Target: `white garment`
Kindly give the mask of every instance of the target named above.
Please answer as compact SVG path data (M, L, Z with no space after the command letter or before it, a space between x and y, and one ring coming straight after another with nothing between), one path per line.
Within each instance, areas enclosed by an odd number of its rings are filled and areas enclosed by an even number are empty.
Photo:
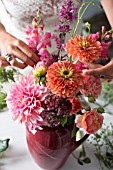
M25 41L26 36L27 37L25 33L26 27L27 25L31 25L32 19L35 17L39 7L41 16L45 26L43 30L53 32L55 28L54 26L54 22L58 20L58 15L59 7L63 2L63 0L0 0L0 19L1 23L5 26L6 30L14 36L21 40ZM79 5L81 0L74 0L77 6Z
M45 26L46 30L53 30L54 21L56 21L59 8L59 7L63 1L64 0L0 0L0 19L3 24L7 30L9 32L18 38L23 39L25 39L25 30L27 25L31 24L32 20L36 14L39 7L40 10L42 19L43 19ZM80 2L80 0L74 0L77 4L77 6Z
M47 29L51 30L53 27L54 22L57 18L58 11L59 5L60 5L62 0L47 0L49 1L43 0L0 0L0 19L3 24L8 32L21 39L25 39L25 32L26 26L31 24L32 20L36 15L38 8L39 8L41 12L41 16L44 21L45 27Z

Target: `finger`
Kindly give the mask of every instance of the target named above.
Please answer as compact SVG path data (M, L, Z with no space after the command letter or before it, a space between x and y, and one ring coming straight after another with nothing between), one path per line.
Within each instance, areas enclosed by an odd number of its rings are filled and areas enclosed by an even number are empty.
M102 75L105 74L105 69L103 69L104 65L103 67L95 69L91 69L87 70L89 69L85 69L81 72L83 72L83 74L89 75L100 76L102 73Z
M27 65L24 63L18 62L14 56L12 54L12 60L10 61L10 65L17 67L21 69L24 69Z
M85 70L83 70L83 74L91 75L100 76L101 75L112 76L113 72L113 68L111 73L111 66L112 65L108 64L104 66L99 67L101 68L91 69L87 70L89 69Z
M102 65L95 63L87 63L89 62L85 63L89 68L94 69L102 67L104 65Z
M35 63L35 62L32 61L29 57L24 54L21 50L14 46L9 46L11 47L7 47L9 48L7 49L9 54L13 55L11 56L16 56L14 57L19 59L27 65L32 66L30 67L34 67Z
M0 56L0 67L3 67L1 66L5 67L10 65L9 61L8 63L7 61L4 57Z
M29 49L28 45L26 45L23 41L19 40L18 39L15 43L15 47L16 46L25 54L33 61L36 63L39 61L39 57L33 52Z

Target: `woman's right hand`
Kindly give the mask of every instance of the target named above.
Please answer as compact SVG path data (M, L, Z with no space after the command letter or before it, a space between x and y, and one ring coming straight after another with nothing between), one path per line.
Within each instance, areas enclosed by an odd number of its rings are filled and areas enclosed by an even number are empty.
M33 52L29 49L28 45L26 44L22 41L16 38L10 34L8 33L4 30L0 32L0 49L2 53L2 56L0 58L0 66L4 66L11 65L17 67L21 69L23 69L28 66L28 65L32 67L39 61L39 57ZM10 64L5 58L4 56L3 58L3 54L10 54L12 58L12 61L11 59Z

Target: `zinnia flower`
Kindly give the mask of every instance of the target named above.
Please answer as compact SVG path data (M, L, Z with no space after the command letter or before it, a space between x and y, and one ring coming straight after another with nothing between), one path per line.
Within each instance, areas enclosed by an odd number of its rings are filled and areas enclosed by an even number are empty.
M88 97L91 97L98 98L98 96L101 92L102 88L102 84L100 78L99 78L95 76L82 75L84 76L84 85L83 89L80 90L81 93Z
M83 77L80 71L77 70L75 64L74 64L69 61L62 61L60 62L56 62L51 65L48 69L47 74L47 87L51 89L52 93L57 94L55 95L61 96L65 98L65 97L69 97L74 95L78 93L83 85Z
M37 127L38 127L43 124L43 120L40 115L43 110L43 108L41 102L46 98L44 97L48 94L48 90L47 87L37 84L36 85L36 80L34 76L30 74L29 74L25 77L26 76L21 76L18 82L17 82L13 84L10 92L7 97L7 104L10 111L13 115L13 119L16 120L17 120L21 123L24 122L27 126L28 124L29 129L34 129Z
M92 134L93 134L97 132L102 126L103 122L103 118L102 114L99 113L95 110L91 110L93 111L86 112L82 115L77 115L76 118L76 125L78 128L82 128L87 132L85 133Z
M79 35L75 35L77 36L75 38L71 38L66 45L66 50L71 56L72 54L73 60L79 59L82 62L92 62L98 59L101 53L101 48L102 50L101 43L94 38L93 37L92 35L88 36L85 38Z

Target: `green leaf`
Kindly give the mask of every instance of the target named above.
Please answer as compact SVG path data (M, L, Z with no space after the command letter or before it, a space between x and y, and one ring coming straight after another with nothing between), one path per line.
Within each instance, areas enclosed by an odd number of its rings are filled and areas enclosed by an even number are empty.
M67 122L68 126L69 124L73 124L75 120L75 115L73 114L72 116L68 116Z
M76 134L78 130L78 129L75 125L75 123L73 129L71 133L71 137L77 136L76 135Z
M78 159L78 163L81 165L84 165L82 161Z
M45 83L46 78L45 77L41 77L40 81L43 83Z
M61 125L64 127L67 122L67 117L63 117L62 119L61 117Z
M111 153L107 152L106 151L106 155L109 160L113 160L113 155Z
M6 150L9 146L9 140L11 139L7 139L3 140L0 140L0 152L2 152Z
M97 133L93 135L97 136L95 137L98 138L102 138L100 137L102 136Z
M0 82L3 83L8 81L6 70L4 67L0 67Z
M87 164L90 163L91 163L91 161L89 157L85 157L87 158L82 159L83 162Z

